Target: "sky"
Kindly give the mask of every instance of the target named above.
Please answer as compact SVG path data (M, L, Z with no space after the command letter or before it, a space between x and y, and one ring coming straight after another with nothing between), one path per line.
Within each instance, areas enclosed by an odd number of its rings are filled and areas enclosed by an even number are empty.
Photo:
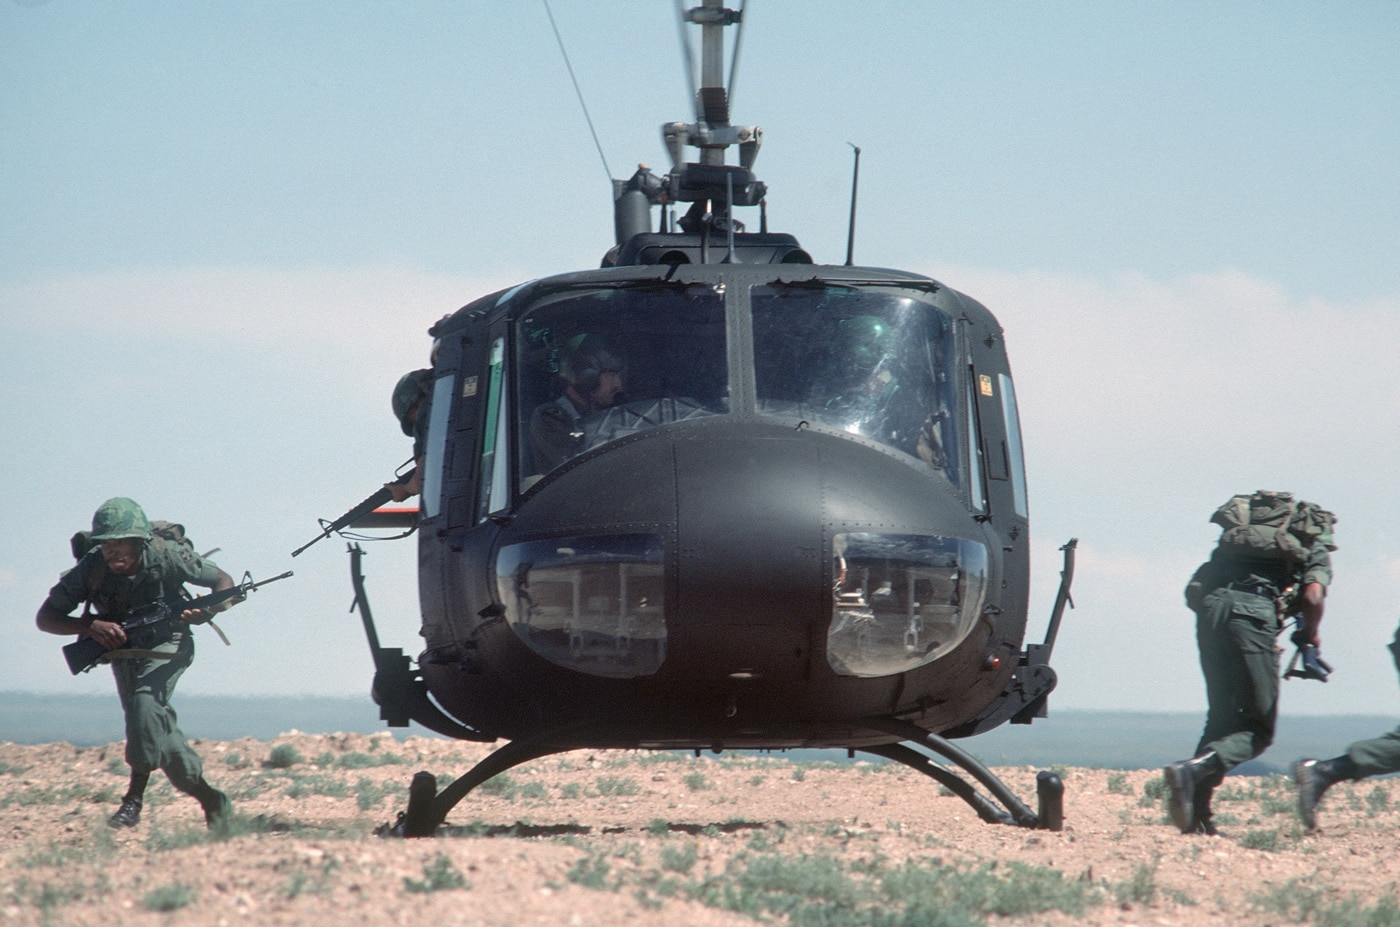
M596 150L542 3L433 2L305 4L0 0L0 475L12 491L0 551L0 689L71 693L111 691L104 671L73 678L31 617L70 559L68 539L109 496L135 497L152 517L176 521L233 576L295 572L222 618L231 648L204 632L182 693L366 696L373 670L352 598L345 541L331 538L293 560L289 553L388 478L411 451L390 413L389 394L401 372L426 365L431 323L482 294L540 276L594 267L612 242L610 177L668 165L658 126L692 117L672 4L659 0L553 0L554 15L600 141ZM1061 680L1050 708L1203 711L1193 623L1180 592L1219 534L1208 518L1233 493L1287 489L1338 513L1336 574L1321 635L1333 680L1283 685L1284 714L1397 714L1396 672L1386 648L1400 617L1400 510L1393 485L1400 454L1400 2L965 2L761 0L750 5L732 97L733 119L765 130L756 171L768 185L770 228L794 233L818 261L844 261L853 144L861 147L856 262L922 272L987 304L1005 327L1026 439L1034 574L1028 640L1044 636L1066 540L1079 538L1073 600L1052 659ZM366 583L383 644L419 652L414 539L367 544Z

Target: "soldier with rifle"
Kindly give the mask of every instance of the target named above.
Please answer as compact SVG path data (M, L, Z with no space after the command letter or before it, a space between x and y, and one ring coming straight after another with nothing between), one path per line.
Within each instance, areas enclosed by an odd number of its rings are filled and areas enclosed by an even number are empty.
M231 577L211 561L199 557L190 546L156 535L142 508L129 498L113 498L102 504L93 517L91 541L75 567L62 575L35 616L39 629L52 634L86 636L101 645L109 655L126 721L126 761L130 768L130 785L118 809L108 821L112 827L133 827L139 822L146 785L153 770L162 769L174 787L199 801L210 829L219 827L229 820L233 808L228 797L205 781L201 760L180 731L171 701L177 681L194 659L194 641L187 625L209 621L212 612L232 607L239 591ZM183 609L170 625L169 638L138 650L130 647L123 619L148 606L179 601L184 582L230 593L222 602L207 609ZM82 605L81 615L71 614Z

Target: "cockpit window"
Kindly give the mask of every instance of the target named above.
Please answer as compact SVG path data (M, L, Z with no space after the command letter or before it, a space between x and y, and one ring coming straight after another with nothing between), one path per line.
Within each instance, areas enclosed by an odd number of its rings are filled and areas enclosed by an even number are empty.
M522 491L545 474L585 451L654 426L728 411L727 370L723 297L714 287L698 285L656 285L568 292L548 298L519 318L516 338L518 434Z
M957 400L955 334L951 320L937 308L907 292L840 286L825 287L772 285L755 288L751 294L758 412L859 435L909 454L942 473L955 486L963 485L963 404Z

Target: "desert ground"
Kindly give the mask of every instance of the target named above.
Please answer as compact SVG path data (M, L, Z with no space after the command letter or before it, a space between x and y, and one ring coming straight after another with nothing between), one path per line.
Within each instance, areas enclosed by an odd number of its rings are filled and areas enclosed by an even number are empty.
M406 840L374 835L404 808L411 774L423 768L447 784L493 747L426 738L289 732L272 740L197 741L209 780L232 796L236 812L226 831L209 832L197 804L154 776L140 826L115 832L105 824L126 787L122 746L0 745L0 925L572 925L657 924L698 925L1133 925L1400 925L1400 799L1396 779L1343 784L1326 795L1319 833L1303 833L1288 779L1231 777L1218 794L1216 812L1224 837L1182 836L1165 817L1160 770L1055 769L1065 782L1065 827L1057 832L983 823L962 800L905 766L876 762L795 762L784 754L571 753L519 766L467 796L435 838ZM1033 806L1036 769L1021 767L995 770L1019 796Z

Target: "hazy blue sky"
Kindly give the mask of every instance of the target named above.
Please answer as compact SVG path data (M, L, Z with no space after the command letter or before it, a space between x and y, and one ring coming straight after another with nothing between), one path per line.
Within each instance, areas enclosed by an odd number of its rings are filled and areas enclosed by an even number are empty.
M795 233L820 261L844 260L851 147L863 147L856 260L924 272L987 303L1006 327L1026 434L1035 548L1031 638L1042 635L1057 579L1060 543L1081 538L1075 599L1053 661L1062 681L1051 707L1198 710L1205 703L1182 585L1216 540L1209 513L1234 492L1288 488L1339 513L1337 576L1322 634L1333 682L1284 685L1285 713L1388 713L1398 700L1387 644L1400 614L1400 537L1395 484L1400 446L1400 2L952 3L759 0L750 7L733 106L736 121L762 125L772 227ZM69 558L68 539L110 495L132 495L156 518L178 519L230 574L298 571L225 617L233 648L204 633L187 693L367 693L371 665L351 600L345 543L330 539L292 562L287 553L385 479L410 452L388 409L394 380L427 360L429 324L480 294L534 277L593 266L611 243L610 191L540 2L210 3L0 0L0 472L13 490L0 556L0 687L55 692L110 691L105 671L73 680L31 616ZM690 116L671 2L555 0L555 12L614 177L667 165L657 126ZM418 652L414 541L371 545L365 568L383 643Z

